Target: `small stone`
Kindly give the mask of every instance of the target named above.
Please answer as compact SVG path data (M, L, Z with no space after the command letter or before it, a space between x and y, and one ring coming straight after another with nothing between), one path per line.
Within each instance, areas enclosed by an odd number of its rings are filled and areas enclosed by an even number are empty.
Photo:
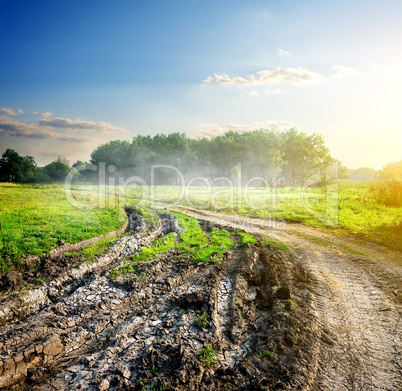
M6 288L10 288L14 289L20 285L23 277L21 272L16 271L12 271L5 274L1 282L4 287Z
M62 352L64 348L60 341L59 337L58 336L53 338L44 345L43 352L45 355L56 356Z
M27 375L27 367L24 361L19 361L21 362L16 363L16 373L18 372L25 376Z
M256 290L256 305L258 310L268 310L272 308L272 300L270 296L264 291L258 288Z
M20 354L18 355L13 358L16 363L20 362L24 360L24 358L23 354Z
M104 391L108 389L110 385L109 381L107 379L103 379L100 384L99 387L99 391Z
M284 338L284 342L287 346L291 348L292 346L293 348L294 341L293 343L293 339L290 335L286 335Z
M290 289L287 287L280 287L276 292L276 297L279 299L286 300L290 298L291 297L290 293Z
M123 367L121 370L122 375L127 379L129 379L131 376L131 372L128 367Z

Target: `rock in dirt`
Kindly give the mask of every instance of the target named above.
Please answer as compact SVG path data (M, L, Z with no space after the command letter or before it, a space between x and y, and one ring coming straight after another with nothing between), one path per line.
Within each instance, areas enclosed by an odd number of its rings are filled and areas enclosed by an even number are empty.
M23 277L21 273L17 271L12 271L7 273L2 277L2 278L0 282L0 286L2 290L10 289L14 289L20 285L22 281Z
M285 300L290 299L291 295L290 293L290 289L288 287L284 286L279 288L278 288L276 292L276 296L278 299Z
M266 292L259 288L257 288L256 291L256 303L257 309L262 310L268 310L272 308L272 299Z

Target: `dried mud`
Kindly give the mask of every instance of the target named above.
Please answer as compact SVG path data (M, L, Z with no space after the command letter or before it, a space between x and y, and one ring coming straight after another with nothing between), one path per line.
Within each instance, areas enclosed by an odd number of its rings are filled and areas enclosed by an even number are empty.
M160 225L150 234L141 220L131 219L139 231L116 242L107 253L95 262L72 265L63 258L51 261L59 265L46 275L50 281L29 293L29 297L11 299L12 289L3 299L0 310L0 388L20 390L330 390L401 390L401 380L400 281L400 268L382 265L375 260L343 254L335 248L320 245L286 231L251 225L245 227L259 239L268 236L292 246L292 251L283 251L260 243L243 245L233 231L236 247L225 254L218 264L196 264L184 254L172 249L148 263L140 264L133 273L110 280L108 272L121 263L122 259L166 233L180 230L175 220L163 213ZM204 230L209 231L213 221L231 229L241 226L241 222L227 216L183 210L201 221ZM213 362L206 362L200 352L206 346L211 347L214 353Z

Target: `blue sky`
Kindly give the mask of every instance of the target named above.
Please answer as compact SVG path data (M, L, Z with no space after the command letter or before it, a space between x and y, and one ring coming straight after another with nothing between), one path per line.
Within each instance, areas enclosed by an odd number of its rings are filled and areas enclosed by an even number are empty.
M293 126L308 133L319 132L323 135L333 155L350 168L368 166L378 169L388 163L402 159L402 111L400 107L402 84L402 2L398 1L248 1L223 0L119 1L9 1L1 0L0 24L1 56L0 65L0 153L11 147L22 155L31 154L41 166L61 155L72 161L89 159L89 154L98 145L112 139L129 139L138 134L184 132L193 137L218 135L229 129L247 131L263 127L287 128Z

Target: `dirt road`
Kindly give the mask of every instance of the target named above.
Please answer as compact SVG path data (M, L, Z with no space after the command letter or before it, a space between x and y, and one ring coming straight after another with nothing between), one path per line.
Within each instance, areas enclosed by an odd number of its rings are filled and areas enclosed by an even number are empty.
M66 265L64 258L54 265L64 265L46 284L32 293L37 300L2 298L3 325L0 335L0 388L26 390L216 390L402 390L401 257L399 253L335 237L329 233L297 225L279 225L275 222L182 209L186 213L201 221L204 231L210 232L214 224L232 229L240 227L260 238L255 244L242 244L234 230L235 247L216 264L195 263L185 254L172 250L138 267L130 274L111 279L108 273L112 268L125 263L124 258L175 228L171 223L168 229L158 228L149 234L144 226L142 234L123 238L112 247L109 253L92 263ZM264 242L262 237L280 241L290 246L289 252Z
M402 390L402 257L400 253L377 245L359 243L349 239L336 237L327 232L295 224L279 224L273 221L183 209L194 217L206 219L234 227L240 227L251 232L279 240L291 246L312 280L312 313L317 323L321 341L316 369L316 389L329 390Z

